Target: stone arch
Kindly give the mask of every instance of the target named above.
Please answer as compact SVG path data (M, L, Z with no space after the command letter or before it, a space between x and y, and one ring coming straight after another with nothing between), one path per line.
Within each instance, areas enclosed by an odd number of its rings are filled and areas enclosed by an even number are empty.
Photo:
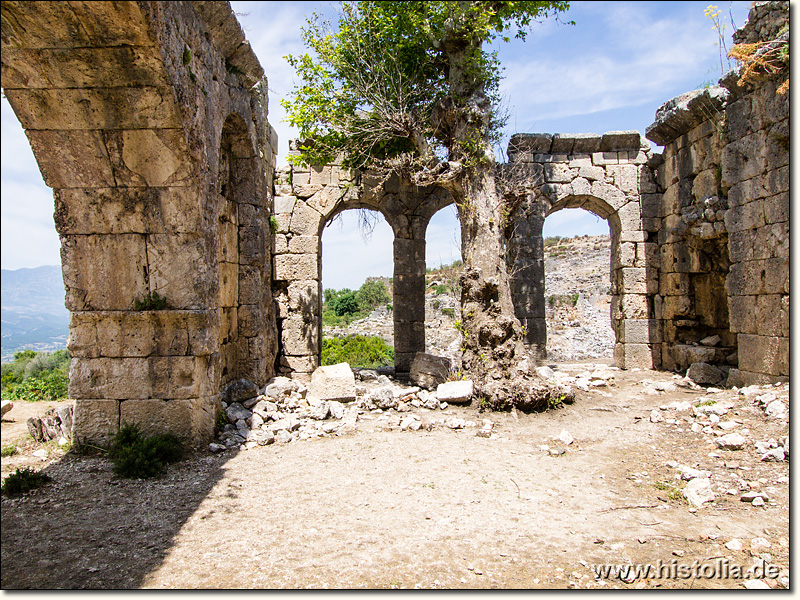
M582 208L608 220L611 237L611 320L617 341L614 352L615 364L622 368L640 367L651 368L660 366L657 346L662 342L654 316L653 297L658 291L656 244L650 241L651 220L645 219L642 207L642 194L652 185L653 175L647 164L649 148L638 132L609 132L602 136L594 134L517 134L509 144L510 165L508 170L515 178L516 189L523 189L524 198L510 218L511 238L507 252L517 315L526 328L527 343L538 356L543 357L546 351L546 325L544 319L544 256L542 230L546 216L563 208Z
M319 364L321 348L321 232L326 223L342 210L363 208L380 212L394 232L393 314L395 337L395 368L397 373L407 373L415 354L425 348L424 318L425 264L425 233L428 221L437 210L453 202L451 196L440 188L405 186L396 175L385 180L376 178L370 172L354 173L335 164L305 168L293 166L277 173L275 192L275 214L277 225L274 249L276 295L282 344L278 365L282 371L308 377Z

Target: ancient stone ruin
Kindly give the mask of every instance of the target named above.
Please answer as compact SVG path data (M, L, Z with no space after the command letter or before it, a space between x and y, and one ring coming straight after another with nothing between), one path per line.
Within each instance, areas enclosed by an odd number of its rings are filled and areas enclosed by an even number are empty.
M79 3L3 1L2 6L2 87L27 134L45 181L54 191L67 306L71 312L69 349L73 356L69 395L76 400L73 433L78 440L106 441L125 422L137 422L147 431L173 431L198 444L212 435L222 388L243 377L262 387L277 372L308 381L319 364L321 340L321 231L342 210L364 208L380 211L394 231L394 311L396 371L407 373L416 354L424 351L425 231L432 216L453 201L441 188L406 187L398 178L380 182L367 172L350 172L335 164L275 171L276 135L268 121L267 83L262 69L227 2L156 2ZM768 77L741 88L731 73L718 86L685 94L663 104L646 136L665 150L656 155L637 131L596 134L518 134L512 137L503 175L515 200L509 251L517 316L526 327L528 345L541 356L545 348L543 223L546 216L562 208L581 207L607 220L611 234L611 319L617 342L614 355L616 366L686 371L701 383L739 385L789 379L789 100ZM753 41L776 34L788 21L788 2L760 2L735 39Z

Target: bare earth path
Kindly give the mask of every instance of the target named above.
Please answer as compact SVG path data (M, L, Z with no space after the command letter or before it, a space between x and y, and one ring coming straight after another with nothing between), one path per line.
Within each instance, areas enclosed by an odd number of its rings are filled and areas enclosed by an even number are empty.
M617 578L596 579L591 565L639 563L657 565L728 564L749 567L766 555L777 570L788 570L788 462L762 462L752 442L788 435L788 424L768 418L750 398L727 390L706 396L735 403L727 416L749 440L743 451L718 451L711 434L690 431L690 411L658 411L668 420L654 423L649 419L652 409L674 402L704 398L704 390L681 389L656 395L643 394L643 381L671 381L669 373L617 372L615 385L584 393L574 405L542 414L478 414L477 409L449 407L445 413L477 420L487 417L496 422L493 438L478 438L474 430L388 431L378 413L361 415L356 434L273 445L219 455L197 453L155 481L124 481L113 476L108 462L100 458L62 458L45 467L53 482L22 499L2 499L2 588L432 588L520 588L589 587L742 588L744 579L643 577L626 583ZM696 510L669 490L680 484L668 460L710 472L716 499ZM770 499L760 508L739 500L744 488L765 491ZM566 429L575 440L569 445L553 439ZM743 542L740 551L724 547L733 538ZM778 578L762 578L770 587L781 587ZM567 450L556 456L539 446Z

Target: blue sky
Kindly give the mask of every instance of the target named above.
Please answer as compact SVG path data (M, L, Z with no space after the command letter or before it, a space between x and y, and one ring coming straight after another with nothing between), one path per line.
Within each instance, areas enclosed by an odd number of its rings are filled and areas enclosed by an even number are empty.
M573 2L563 19L576 21L575 26L548 21L535 25L527 40L495 45L505 69L502 89L510 116L506 130L506 140L514 132L578 133L636 129L643 133L652 122L659 106L676 95L715 82L721 76L718 36L703 13L709 2ZM25 136L5 98L0 109L1 154L0 158L2 266L3 270L59 263L59 240L53 226L53 192L44 185ZM332 2L232 2L245 32L263 66L270 83L270 121L279 133L279 162L284 164L289 140L295 135L285 122L279 100L293 88L293 71L281 57L304 52L299 26L311 12L333 14ZM392 275L392 232L382 219L366 244L357 227L352 210L323 233L323 286L358 288L368 275ZM458 225L453 208L446 208L435 216L428 230L428 265L433 266L460 258ZM562 210L546 219L545 235L574 235L608 233L606 222L584 211ZM731 13L735 25L741 28L747 17L750 1L718 2L726 26L726 42L730 47Z

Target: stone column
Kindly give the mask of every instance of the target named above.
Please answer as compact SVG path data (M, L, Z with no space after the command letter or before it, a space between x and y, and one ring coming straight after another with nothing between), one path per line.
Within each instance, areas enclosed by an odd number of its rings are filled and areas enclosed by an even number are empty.
M425 249L424 226L422 236L411 234L415 239L395 237L394 244L393 308L394 324L395 368L398 373L408 373L416 352L425 351Z
M538 214L527 218L521 217L516 220L513 237L509 246L509 270L511 278L511 288L516 316L525 328L525 341L538 360L546 357L547 333L545 315L545 280L544 257L542 231L545 217Z

